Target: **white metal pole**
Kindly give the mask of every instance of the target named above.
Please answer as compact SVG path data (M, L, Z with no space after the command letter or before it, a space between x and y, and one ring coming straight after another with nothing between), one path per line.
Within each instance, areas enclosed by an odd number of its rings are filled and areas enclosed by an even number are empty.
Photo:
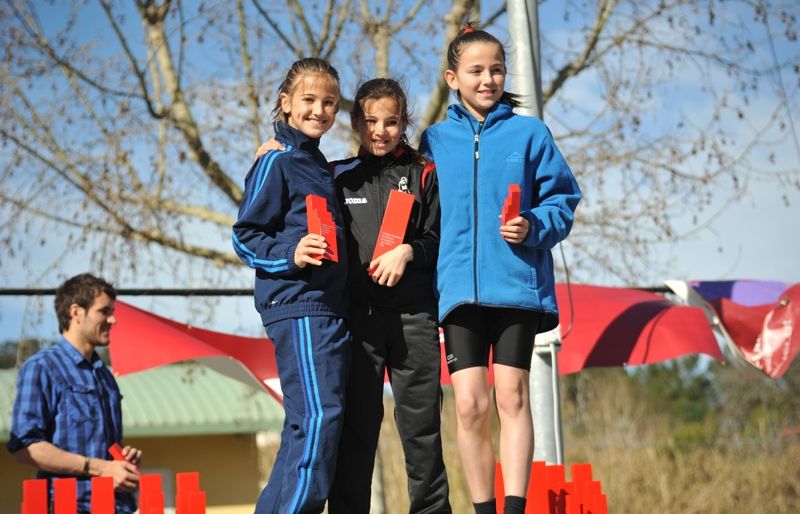
M563 445L559 385L559 379L557 371L557 353L560 348L560 331L556 329L536 337L531 365L530 382L530 397L534 428L534 460L542 460L552 464L563 464ZM523 96L526 105L516 109L518 113L534 116L542 119L543 115L538 7L536 0L507 0L509 36L511 41L509 75L511 80L512 91Z

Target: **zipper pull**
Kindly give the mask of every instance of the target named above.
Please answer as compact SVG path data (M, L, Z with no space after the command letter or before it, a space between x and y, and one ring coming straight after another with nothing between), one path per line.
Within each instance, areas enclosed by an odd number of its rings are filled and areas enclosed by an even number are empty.
M475 148L475 159L478 160L479 158L479 152L478 148L479 140L479 134L477 133L476 132L474 140Z

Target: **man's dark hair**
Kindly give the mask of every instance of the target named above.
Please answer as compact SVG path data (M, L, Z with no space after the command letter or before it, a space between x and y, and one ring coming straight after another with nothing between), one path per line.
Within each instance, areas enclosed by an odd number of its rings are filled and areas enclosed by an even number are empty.
M54 302L60 333L64 333L68 330L70 322L70 305L75 304L87 310L91 307L96 297L103 293L107 294L112 300L116 298L116 292L113 286L103 279L88 273L83 273L68 279L57 289Z

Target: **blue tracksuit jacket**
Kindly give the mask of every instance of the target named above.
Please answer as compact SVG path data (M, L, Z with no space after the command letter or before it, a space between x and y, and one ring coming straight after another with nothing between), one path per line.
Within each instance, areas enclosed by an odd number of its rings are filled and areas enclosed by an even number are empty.
M539 119L514 114L510 105L497 103L481 124L462 104L450 105L446 120L428 128L422 136L420 150L436 164L440 188L441 234L437 275L440 321L454 308L462 304L511 307L541 311L545 315L539 331L551 330L559 323L551 248L569 234L581 194L572 172L556 146L548 128ZM531 224L530 232L522 244L509 244L499 234L500 216L510 183L521 186L521 213Z
M275 128L277 140L285 146L284 151L272 151L262 156L253 164L245 180L245 193L233 231L233 248L245 263L256 270L255 303L265 325L282 319L309 316L329 316L346 317L347 309L346 281L347 257L342 215L337 201L333 174L318 147L320 140L311 138L286 124L278 123ZM324 197L336 223L338 263L324 261L322 266L309 265L301 269L294 264L294 252L301 238L308 233L306 213L306 195L311 193Z

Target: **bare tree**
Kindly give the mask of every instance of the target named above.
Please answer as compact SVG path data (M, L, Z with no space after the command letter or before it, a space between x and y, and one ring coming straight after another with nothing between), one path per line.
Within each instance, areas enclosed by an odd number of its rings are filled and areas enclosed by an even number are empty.
M4 143L0 161L0 235L12 259L30 259L43 250L54 253L45 262L57 271L66 254L85 253L96 266L113 262L121 270L185 273L188 280L237 276L238 262L229 248L229 231L242 195L242 182L256 142L268 136L275 88L289 62L300 56L315 55L330 59L342 72L343 111L348 111L355 84L374 75L402 77L418 110L416 135L443 116L449 93L442 80L445 47L470 12L503 40L505 3L496 1L370 2L366 0L190 2L136 0L135 4L88 0L64 6L8 0L0 8L5 65L0 70L0 137ZM627 281L649 276L653 245L680 237L687 228L712 220L718 206L744 192L750 180L766 177L785 187L800 188L797 160L769 153L792 136L791 99L798 87L797 2L677 0L542 3L543 71L545 117L586 193L570 243L576 270ZM343 156L351 134L343 116L327 147ZM696 215L686 223L686 211Z

